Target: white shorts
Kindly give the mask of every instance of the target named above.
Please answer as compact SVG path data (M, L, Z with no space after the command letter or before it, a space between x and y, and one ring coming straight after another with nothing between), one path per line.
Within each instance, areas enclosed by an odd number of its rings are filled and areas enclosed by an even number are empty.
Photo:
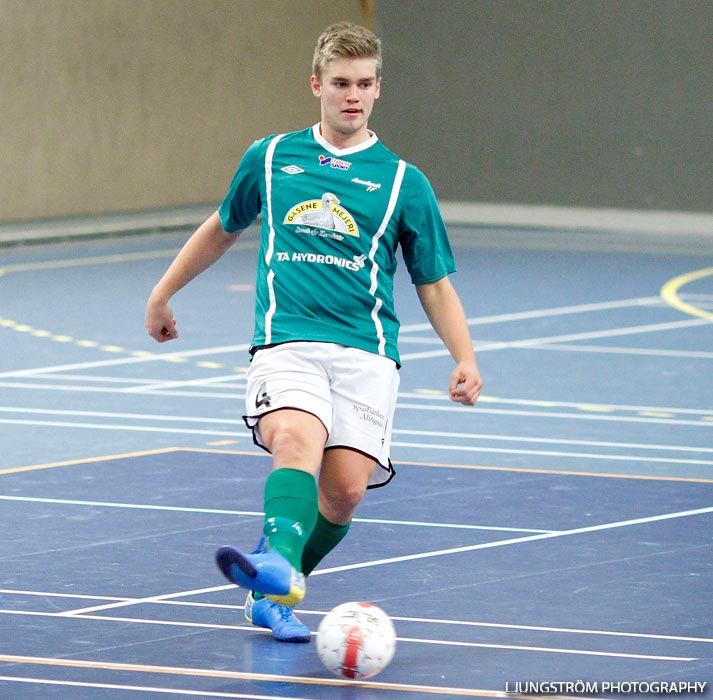
M340 447L352 449L373 458L377 465L368 488L384 485L393 477L394 471L389 458L393 417L400 378L396 364L391 359L358 349L333 343L315 342L290 342L258 350L253 357L247 376L246 408L245 423L253 432L254 444L265 448L260 435L258 419L267 413L284 408L303 410L316 416L324 425L328 434L325 449Z

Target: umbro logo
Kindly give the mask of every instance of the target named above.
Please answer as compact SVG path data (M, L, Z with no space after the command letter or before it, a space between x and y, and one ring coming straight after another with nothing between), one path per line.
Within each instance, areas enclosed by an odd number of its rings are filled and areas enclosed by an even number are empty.
M284 172L288 174L297 174L302 173L305 171L303 169L298 166L294 165L289 165L282 168L280 169Z

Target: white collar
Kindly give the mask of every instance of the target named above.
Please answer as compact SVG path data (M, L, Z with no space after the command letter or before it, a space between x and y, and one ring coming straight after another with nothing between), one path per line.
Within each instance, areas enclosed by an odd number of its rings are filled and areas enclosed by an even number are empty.
M370 137L365 141L355 146L342 149L337 148L331 144L322 136L319 122L312 127L314 139L324 148L332 154L336 156L344 156L359 152L367 149L374 145L379 140L375 132L369 131Z

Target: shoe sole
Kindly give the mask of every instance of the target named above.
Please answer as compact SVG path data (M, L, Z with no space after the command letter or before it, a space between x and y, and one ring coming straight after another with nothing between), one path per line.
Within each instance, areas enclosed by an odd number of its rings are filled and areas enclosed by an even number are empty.
M243 553L230 546L223 546L217 550L215 557L217 565L226 578L237 585L247 589L257 591L274 602L286 606L293 607L303 600L305 594L304 577L293 569L288 592L279 592L260 590L260 586L255 585L259 571Z
M216 562L221 571L226 578L239 585L244 585L241 583L242 577L234 577L233 567L235 565L248 583L257 577L257 570L249 560L240 552L231 547L225 546L217 550L216 555Z

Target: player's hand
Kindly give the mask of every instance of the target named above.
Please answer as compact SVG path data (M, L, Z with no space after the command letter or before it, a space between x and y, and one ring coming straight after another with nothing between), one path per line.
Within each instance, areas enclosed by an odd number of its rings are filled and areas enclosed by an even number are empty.
M474 406L479 397L483 387L483 381L477 366L476 362L461 362L456 367L452 373L449 388L449 395L452 401L466 405Z
M146 327L149 334L152 337L158 342L162 343L179 337L173 313L169 305L164 302L149 299L146 311Z

